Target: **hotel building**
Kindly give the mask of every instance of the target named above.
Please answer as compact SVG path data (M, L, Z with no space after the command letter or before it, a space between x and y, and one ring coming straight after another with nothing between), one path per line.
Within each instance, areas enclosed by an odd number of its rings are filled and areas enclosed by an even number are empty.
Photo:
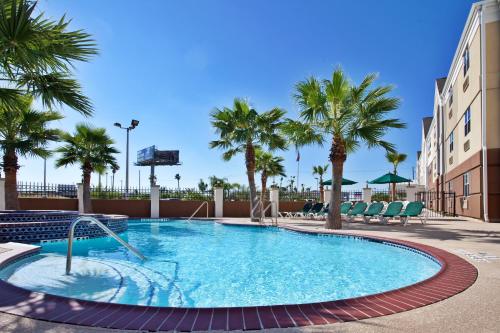
M487 0L473 4L447 76L436 80L433 115L422 120L422 137L421 148L417 155L417 182L425 186L427 191L455 193L455 209L457 214L481 219L491 222L500 222L500 0ZM442 198L432 209L442 210L447 203Z

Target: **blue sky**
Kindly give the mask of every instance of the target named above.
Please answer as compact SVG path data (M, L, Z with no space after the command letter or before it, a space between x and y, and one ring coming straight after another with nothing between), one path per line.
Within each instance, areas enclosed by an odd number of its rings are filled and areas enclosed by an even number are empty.
M89 63L76 65L76 74L95 106L95 116L88 120L71 110L62 110L67 117L56 125L70 131L75 123L83 121L107 128L121 151L125 152L125 133L111 125L115 122L127 123L133 118L140 120L140 126L131 133L131 160L135 161L137 150L154 144L161 149L180 149L182 166L160 168L157 173L159 185L175 187L174 174L181 173L181 186L194 187L199 179L214 175L228 178L233 182L247 183L243 157L238 157L229 163L222 161L220 152L208 149L208 144L215 136L209 122L209 113L215 107L230 106L234 97L247 97L257 110L264 111L276 106L287 109L289 117L296 118L298 113L292 97L294 84L311 75L327 79L337 65L341 65L355 83L369 72L380 72L380 84L395 84L394 94L402 99L402 105L394 114L408 123L408 129L391 132L388 136L409 158L400 168L400 175L410 177L420 143L421 117L432 114L434 79L446 75L471 5L474 1L459 0L441 1L222 1L127 1L107 0L65 1L41 0L38 8L51 17L58 18L65 13L73 19L72 27L85 29L95 37L101 53ZM344 176L362 183L390 170L382 150L368 150L363 148L348 157ZM328 147L305 147L301 152L300 183L315 187L316 181L311 173L312 165L327 164ZM78 166L54 170L52 157L48 162L48 183L76 183L81 178ZM41 181L43 173L43 161L34 159L21 160L20 180ZM287 174L296 175L295 153L291 150L280 154L285 157ZM137 185L139 168L131 166L130 185ZM141 168L141 184L147 183L149 169ZM124 167L116 175L116 184L125 179ZM124 165L125 153L119 156L120 165Z

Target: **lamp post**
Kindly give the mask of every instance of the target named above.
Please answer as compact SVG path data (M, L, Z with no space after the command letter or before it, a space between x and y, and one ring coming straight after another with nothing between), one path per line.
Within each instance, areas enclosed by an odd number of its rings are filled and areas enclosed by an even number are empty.
M139 125L139 121L134 119L131 120L131 125L128 127L124 127L119 123L114 123L114 126L118 127L118 128L126 130L126 169L125 190L125 196L128 200L129 188L129 132Z

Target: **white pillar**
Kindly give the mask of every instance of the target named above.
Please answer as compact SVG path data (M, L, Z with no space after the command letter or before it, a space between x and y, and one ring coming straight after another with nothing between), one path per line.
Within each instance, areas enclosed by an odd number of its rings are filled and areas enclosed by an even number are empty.
M84 208L83 191L83 184L79 183L77 185L77 190L78 208L78 212L80 213L84 213Z
M329 203L330 201L331 195L331 191L333 190L329 189L324 189L324 201L325 203Z
M419 189L417 186L413 185L405 186L406 198L407 201L415 201L416 195L419 190Z
M363 189L363 201L367 203L371 202L372 200L372 188L366 187L364 188Z
M272 204L271 207L271 211L272 217L276 217L278 216L279 208L279 189L277 188L271 188L270 191L270 201L275 203L275 205Z
M215 212L215 217L223 217L224 194L224 192L223 188L214 188L214 192Z
M5 210L5 179L1 178L0 179L0 211Z
M150 210L151 218L159 218L160 216L159 211L160 213L160 186L156 185L152 185L154 186L151 186L150 201Z

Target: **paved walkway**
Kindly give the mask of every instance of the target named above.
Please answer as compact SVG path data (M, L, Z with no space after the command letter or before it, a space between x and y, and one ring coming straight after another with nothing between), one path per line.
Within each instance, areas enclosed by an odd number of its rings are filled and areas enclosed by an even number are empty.
M362 234L380 236L419 242L440 248L455 253L469 261L479 269L479 277L475 284L464 292L446 300L421 308L388 316L346 323L322 326L316 326L294 329L275 329L269 331L278 332L442 332L500 332L500 318L498 314L500 307L500 224L492 224L462 219L464 220L431 220L424 226L417 222L412 222L408 227L403 227L398 224L382 225L366 225L359 223L345 224L342 232L354 232ZM10 315L0 314L0 332L115 332L117 331L54 324ZM307 229L322 230L323 222L281 220L280 224ZM244 222L243 218L230 221Z

